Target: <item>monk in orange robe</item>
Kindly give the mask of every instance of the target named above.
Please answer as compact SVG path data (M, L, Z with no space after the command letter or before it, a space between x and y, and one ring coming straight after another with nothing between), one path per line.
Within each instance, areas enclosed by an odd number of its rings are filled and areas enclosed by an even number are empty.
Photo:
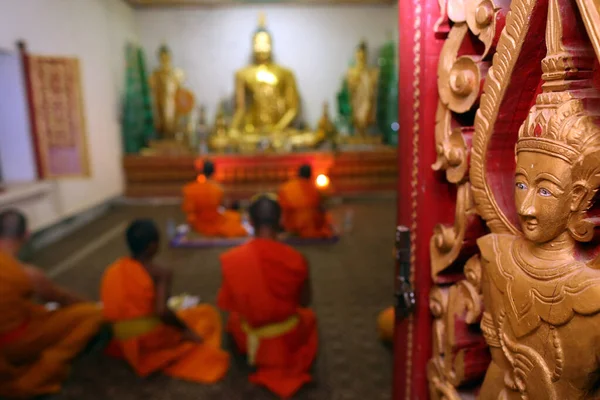
M246 237L248 234L242 223L242 219L240 213L236 211L223 209L222 205L224 197L224 192L221 186L211 179L215 171L215 167L213 163L209 161L205 161L203 167L203 174L198 177L197 181L186 185L183 190L183 201L182 208L187 217L187 221L191 228L202 235L220 237Z
M250 381L264 386L282 398L289 398L303 385L311 380L310 369L317 353L317 327L315 313L307 308L312 300L308 266L304 258L299 252L277 240L281 209L276 201L266 196L259 196L250 207L250 218L255 230L255 238L244 244L223 254L221 260L223 280L218 296L218 306L230 313L227 328L241 352L247 355L249 363L258 369L250 377Z
M302 165L299 169L298 176L282 185L279 191L278 197L283 213L283 226L286 231L292 234L305 238L328 238L333 236L332 221L330 216L324 209L322 195L312 179L312 169L310 165Z
M9 210L0 213L0 398L29 398L42 395L54 394L60 391L62 383L67 377L70 369L70 361L80 353L101 328L103 321L101 310L98 305L85 301L80 297L53 284L40 269L20 263L17 259L17 255L27 236L27 223L25 218L19 211ZM34 297L42 301L58 303L61 307L54 311L49 311L43 306L34 302Z
M171 271L154 263L153 260L159 248L159 233L154 223L149 220L139 220L133 222L127 230L126 237L131 256L120 259L108 268L103 277L101 285L101 295L105 318L112 323L114 336L125 358L139 376L145 377L152 373L159 371L176 378L203 383L212 383L221 379L228 369L229 355L221 349L221 338L222 330L220 316L214 306L202 305L176 312L171 310L167 303L170 296Z

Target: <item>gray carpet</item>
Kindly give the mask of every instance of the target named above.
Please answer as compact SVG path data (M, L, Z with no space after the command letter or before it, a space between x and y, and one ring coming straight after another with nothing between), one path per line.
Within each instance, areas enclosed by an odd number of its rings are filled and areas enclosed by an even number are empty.
M320 340L319 354L314 369L314 382L302 389L294 398L326 400L382 400L391 399L392 353L377 340L375 321L378 313L392 303L393 269L392 253L395 219L395 203L391 199L340 205L333 212L337 220L343 220L347 210L354 212L352 233L344 236L337 245L300 248L310 262L314 294L313 305L318 317ZM75 362L71 377L57 400L167 400L171 399L184 400L259 400L276 399L270 393L247 382L248 369L242 359L234 357L229 373L223 381L215 385L205 386L175 380L159 375L144 379L137 378L123 362L95 354ZM184 219L176 206L119 206L103 217L33 256L33 263L56 275L57 282L97 300L99 280L105 267L126 252L122 230L126 223L137 217L152 217L165 229L170 218L180 222ZM176 272L173 293L184 292L200 295L203 301L214 303L220 280L218 255L226 249L169 249L165 245L159 262L175 266Z

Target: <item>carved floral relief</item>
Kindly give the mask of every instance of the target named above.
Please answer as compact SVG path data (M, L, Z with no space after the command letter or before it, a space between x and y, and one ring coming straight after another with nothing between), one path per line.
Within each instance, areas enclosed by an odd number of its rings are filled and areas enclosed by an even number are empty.
M508 1L494 2L487 0L466 0L442 3L442 13L446 12L435 27L439 34L447 33L438 64L438 85L439 101L436 114L436 139L437 159L432 168L440 174L439 178L456 192L456 207L454 221L451 225L439 224L435 227L430 242L431 274L435 285L430 294L430 307L433 317L433 355L429 362L427 374L429 382L430 395L431 399L451 399L474 398L490 361L490 351L479 326L483 315L483 300L481 292L481 266L476 243L478 238L485 234L485 228L477 212L473 198L469 174L475 113L479 106L483 83L487 75L508 7Z

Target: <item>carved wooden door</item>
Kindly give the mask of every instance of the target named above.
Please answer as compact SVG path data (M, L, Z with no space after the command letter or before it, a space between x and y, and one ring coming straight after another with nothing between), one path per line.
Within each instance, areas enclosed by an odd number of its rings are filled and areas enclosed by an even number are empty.
M398 223L410 230L410 261L406 278L414 290L415 308L408 313L397 312L394 399L548 399L595 398L600 376L600 287L596 194L600 185L600 2L589 0L400 0L400 111Z

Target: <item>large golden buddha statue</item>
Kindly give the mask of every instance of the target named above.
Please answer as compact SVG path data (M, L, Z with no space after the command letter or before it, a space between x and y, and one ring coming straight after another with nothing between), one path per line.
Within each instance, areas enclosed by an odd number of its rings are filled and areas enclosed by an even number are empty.
M227 138L229 147L234 147L241 152L252 152L260 149L264 151L290 151L294 149L309 148L314 147L324 140L324 136L318 132L300 131L292 126L298 114L299 108L299 97L296 85L296 80L292 71L273 62L272 55L272 41L270 33L266 30L264 15L260 14L259 27L253 37L253 60L252 64L237 71L235 77L235 110Z
M292 71L273 62L272 57L272 41L270 33L266 30L264 15L260 15L259 27L253 37L253 64L236 72L235 79L235 112L230 128L243 134L266 134L274 132L279 133L288 129L298 114L299 101L295 78Z
M184 78L184 74L182 70L173 67L171 61L171 53L168 46L164 45L160 47L158 54L159 58L159 67L154 70L150 78L150 85L152 90L153 100L155 110L154 114L155 126L160 139L173 139L177 129L177 105L176 100L182 86Z

